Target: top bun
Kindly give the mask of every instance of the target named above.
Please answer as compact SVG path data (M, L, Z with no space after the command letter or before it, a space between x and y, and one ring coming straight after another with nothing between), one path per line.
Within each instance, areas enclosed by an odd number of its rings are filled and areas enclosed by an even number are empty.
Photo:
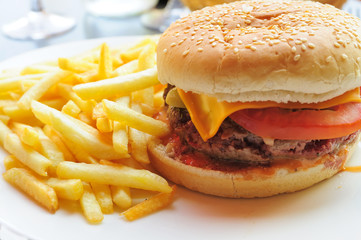
M329 5L308 1L266 1L242 1L209 7L196 11L172 24L161 37L158 44L157 55L159 79L163 84L169 83L186 91L190 91L216 97L219 101L264 101L313 103L328 100L355 88L361 86L360 66L361 62L361 20L354 16Z
M201 9L207 6L211 6L224 3L228 3L233 2L238 0L181 0L183 4L187 6L192 11ZM318 1L325 4L330 4L335 6L336 7L341 8L344 4L347 1L345 0L312 0L314 1Z

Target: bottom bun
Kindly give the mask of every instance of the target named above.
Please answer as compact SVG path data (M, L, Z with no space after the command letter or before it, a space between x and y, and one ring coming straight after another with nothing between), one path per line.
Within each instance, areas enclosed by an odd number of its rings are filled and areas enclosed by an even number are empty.
M305 159L298 159L296 163L304 163L301 168L299 165L295 168L295 160L287 160L288 164L287 163L280 166L260 167L251 167L241 170L224 172L220 171L201 168L187 165L168 156L165 146L157 139L153 139L149 142L148 149L152 164L155 169L159 171L161 175L174 182L192 190L212 195L233 198L243 198L266 197L284 193L289 193L304 189L333 176L341 170L346 162L350 159L357 145L359 136L350 144L341 146L337 153L328 154L313 160Z

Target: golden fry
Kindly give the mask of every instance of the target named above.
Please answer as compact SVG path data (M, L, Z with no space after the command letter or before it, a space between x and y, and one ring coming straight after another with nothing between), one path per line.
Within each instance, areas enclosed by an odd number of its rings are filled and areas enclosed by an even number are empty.
M14 155L7 155L4 159L3 161L5 169L8 170L12 168L26 168L26 166L19 161Z
M110 77L112 73L112 67L113 65L112 60L110 54L108 45L105 43L101 45L100 56L99 62L98 73L100 79L105 79Z
M5 138L4 145L5 150L12 154L24 164L37 173L42 176L47 176L48 174L47 175L48 168L52 165L51 161L30 147L22 143L19 138L16 134L10 133L12 134L8 134Z
M124 107L119 105L114 102L106 100L102 100L104 109L107 114L108 118L112 120L122 122L131 127L143 132L156 136L161 137L166 135L170 132L169 128L167 124L159 120L154 119L131 109Z
M54 130L48 125L45 125L43 129L44 133L47 137L53 141L53 142L63 154L66 161L71 161L75 162L75 159L73 155L69 150L67 146L66 146L61 138L58 133Z
M107 118L97 118L96 123L97 128L101 133L112 132L113 130L113 125L112 121Z
M84 192L80 200L80 204L82 208L84 214L87 220L91 223L100 223L103 219L104 217L101 210L99 203L98 203L94 194L89 184L87 183L83 183Z
M54 213L58 208L58 199L54 189L44 183L31 174L31 172L25 169L19 168L12 168L8 170L3 174L4 179L10 183L16 186L26 193L52 213Z
M20 74L23 75L27 75L31 74L31 75L44 73L53 72L59 70L59 68L55 66L48 65L44 65L36 64L34 65L28 66L23 69Z
M130 92L150 87L159 83L157 76L157 72L156 68L152 68L143 71L130 74L89 83L80 84L73 87L74 92L79 95L83 99L100 99L112 97L117 96L122 96L129 95Z
M111 192L110 187L107 185L95 183L91 183L91 186L93 191L100 206L103 213L105 214L109 214L113 213L113 204Z
M28 110L30 109L30 105L32 100L37 100L41 98L49 89L57 83L67 78L72 74L71 72L61 71L57 71L42 79L37 82L39 83L36 84L26 92L24 94L18 101L18 106L23 109Z
M134 60L122 65L114 70L112 74L112 77L122 76L137 72L138 70L138 66L139 62L138 60Z
M132 200L129 187L119 186L111 186L111 192L113 201L116 205L122 209L126 209L130 208L132 204Z
M81 111L81 109L71 100L69 100L62 108L62 112L63 112L75 118L78 116Z
M66 179L50 178L45 181L45 183L54 189L58 197L58 198L70 200L79 200L83 194L83 185L80 179Z
M123 166L116 167L107 165L93 164L78 163L68 162L63 162L58 165L57 171L57 175L61 178L74 179L80 179L87 182L93 182L103 184L113 185L120 186L127 186L133 188L138 188L146 190L165 192L170 192L171 190L166 180L158 175L146 170L133 169L129 167Z
M121 214L129 221L132 221L138 219L168 206L173 200L174 195L175 191L175 185L174 185L171 192L167 193L160 193L151 197L148 199L130 208Z
M86 61L70 59L66 58L58 58L58 64L60 68L64 70L69 71L76 73L81 73L97 68L97 64L91 63Z
M0 143L3 147L4 145L5 139L7 135L13 133L10 128L1 121L0 122Z

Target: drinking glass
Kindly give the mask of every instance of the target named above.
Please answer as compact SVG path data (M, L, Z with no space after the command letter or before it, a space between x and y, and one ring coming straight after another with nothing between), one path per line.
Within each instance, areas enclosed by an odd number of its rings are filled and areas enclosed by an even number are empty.
M181 0L169 0L167 4L164 9L154 9L142 15L141 20L142 24L146 27L150 29L162 32L169 27L170 24L176 20L189 14L190 10L183 5L180 1Z
M67 32L75 26L75 22L74 19L59 15L45 12L43 9L43 6L41 0L31 0L30 4L31 4L30 10L27 15L13 22L3 25L2 28L3 33L7 36L14 39L25 40L40 40L44 39Z

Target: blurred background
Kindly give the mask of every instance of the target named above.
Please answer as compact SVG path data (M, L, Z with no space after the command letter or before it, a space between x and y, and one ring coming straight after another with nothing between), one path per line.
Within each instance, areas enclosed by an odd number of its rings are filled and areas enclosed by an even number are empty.
M80 40L105 37L138 35L157 34L163 31L172 22L176 19L189 13L190 9L193 10L203 7L203 6L230 0L181 0L138 0L27 0L0 0L0 24L1 28L0 39L0 62L9 58L34 49L51 45ZM28 21L38 24L42 24L49 19L50 13L58 15L50 17L54 24L63 24L58 26L46 26L47 29L51 31L49 36L38 31L36 35L27 36L28 32L24 28ZM327 0L333 2L347 11L359 16L361 15L359 0ZM62 32L66 32L58 35L54 32L58 27ZM23 40L15 39L13 38L23 38ZM183 3L189 6L183 7ZM46 15L42 14L46 11ZM60 18L59 16L68 18Z

